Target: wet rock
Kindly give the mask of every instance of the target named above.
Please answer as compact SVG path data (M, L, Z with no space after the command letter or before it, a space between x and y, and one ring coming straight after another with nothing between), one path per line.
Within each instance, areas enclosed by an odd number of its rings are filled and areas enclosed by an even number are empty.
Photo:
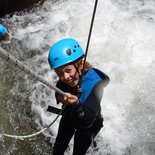
M45 1L46 0L0 0L0 18L7 14L8 14L12 13L16 11L20 11L25 9L27 8L31 8L34 4Z

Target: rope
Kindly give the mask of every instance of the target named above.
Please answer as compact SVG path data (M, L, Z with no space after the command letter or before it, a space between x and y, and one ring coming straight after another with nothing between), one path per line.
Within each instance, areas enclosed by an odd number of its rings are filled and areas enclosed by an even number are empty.
M10 62L12 64L25 72L30 75L37 80L41 82L54 90L58 93L64 96L68 96L63 91L59 89L55 86L44 79L39 75L38 74L34 72L24 64L18 60L13 56L6 51L2 48L0 46L0 57L4 60ZM46 130L52 125L54 124L54 123L62 113L66 106L63 106L62 110L60 112L57 116L48 126L37 132L33 134L22 136L13 135L5 134L1 134L2 136L11 137L9 138L14 138L22 140L26 138L30 138L40 134L41 133L42 133ZM93 25L96 11L98 0L96 0L95 3L92 17L89 33L87 43L85 54L85 57L83 66L82 75L83 75L85 63L86 63L86 59L88 54L88 50L91 36Z
M21 136L15 135L5 134L1 134L1 136L0 137L5 136L6 137L13 138L21 140L23 140L27 138L31 138L38 135L42 133L49 128L51 127L49 126L52 126L62 113L65 108L65 106L63 106L62 110L60 112L56 117L48 126L33 134Z
M24 64L18 60L13 56L5 50L4 49L0 47L0 57L4 60L11 63L13 65L17 67L25 72L30 75L37 80L41 82L47 86L51 88L57 92L58 93L64 96L68 96L63 91L58 88L41 77L41 76L34 72ZM62 110L60 112L57 116L52 122L52 123L43 129L33 134L24 136L11 135L7 134L2 134L2 136L4 136L12 138L21 139L33 137L40 134L41 133L48 129L58 118L61 114L65 108L65 106L63 106Z
M33 71L24 64L18 60L13 56L5 50L4 49L0 47L0 57L4 60L8 62L9 62L16 67L17 67L25 72L37 80L41 82L47 86L54 90L58 93L64 96L68 96L64 93L66 92L64 92L55 86L44 79L42 79L44 78Z
M94 6L92 17L91 21L91 25L90 26L88 38L86 48L84 62L83 64L82 75L84 74L84 68L86 61L87 58L89 45L92 32L93 26L94 21L97 7L98 0L96 0Z

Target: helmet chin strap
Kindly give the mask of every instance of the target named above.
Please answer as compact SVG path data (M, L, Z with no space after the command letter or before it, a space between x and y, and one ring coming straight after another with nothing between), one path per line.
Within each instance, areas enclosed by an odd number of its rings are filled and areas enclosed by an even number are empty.
M76 87L76 92L78 96L82 93L82 89L80 88L80 84L82 77L82 73L81 75L82 71L80 74L79 67L79 66L78 62L74 64L75 70L76 68L76 73L78 73L79 77L79 81Z

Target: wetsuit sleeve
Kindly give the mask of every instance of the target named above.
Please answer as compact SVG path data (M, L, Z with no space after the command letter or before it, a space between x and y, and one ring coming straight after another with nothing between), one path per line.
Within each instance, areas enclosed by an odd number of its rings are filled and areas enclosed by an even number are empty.
M68 92L68 86L59 80L56 85L56 87L65 92ZM55 96L57 104L61 103L60 102L58 99L58 97L60 94L56 92L55 91Z
M74 119L77 125L77 127L82 128L87 128L92 126L97 117L101 115L101 107L100 105L103 94L104 82L105 81L102 81L100 82L94 87L92 91L88 97L86 101L86 104L84 105L77 104L76 111L75 109L73 116L74 114Z

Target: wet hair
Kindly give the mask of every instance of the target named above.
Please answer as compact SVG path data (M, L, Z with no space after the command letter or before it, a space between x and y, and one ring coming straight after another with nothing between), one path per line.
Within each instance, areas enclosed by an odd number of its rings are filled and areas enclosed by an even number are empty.
M83 69L83 73L84 73L90 69L91 67L92 69L92 65L88 62L86 61ZM74 63L74 64L78 71L79 65L79 61L83 60L81 59L80 59L75 62Z

